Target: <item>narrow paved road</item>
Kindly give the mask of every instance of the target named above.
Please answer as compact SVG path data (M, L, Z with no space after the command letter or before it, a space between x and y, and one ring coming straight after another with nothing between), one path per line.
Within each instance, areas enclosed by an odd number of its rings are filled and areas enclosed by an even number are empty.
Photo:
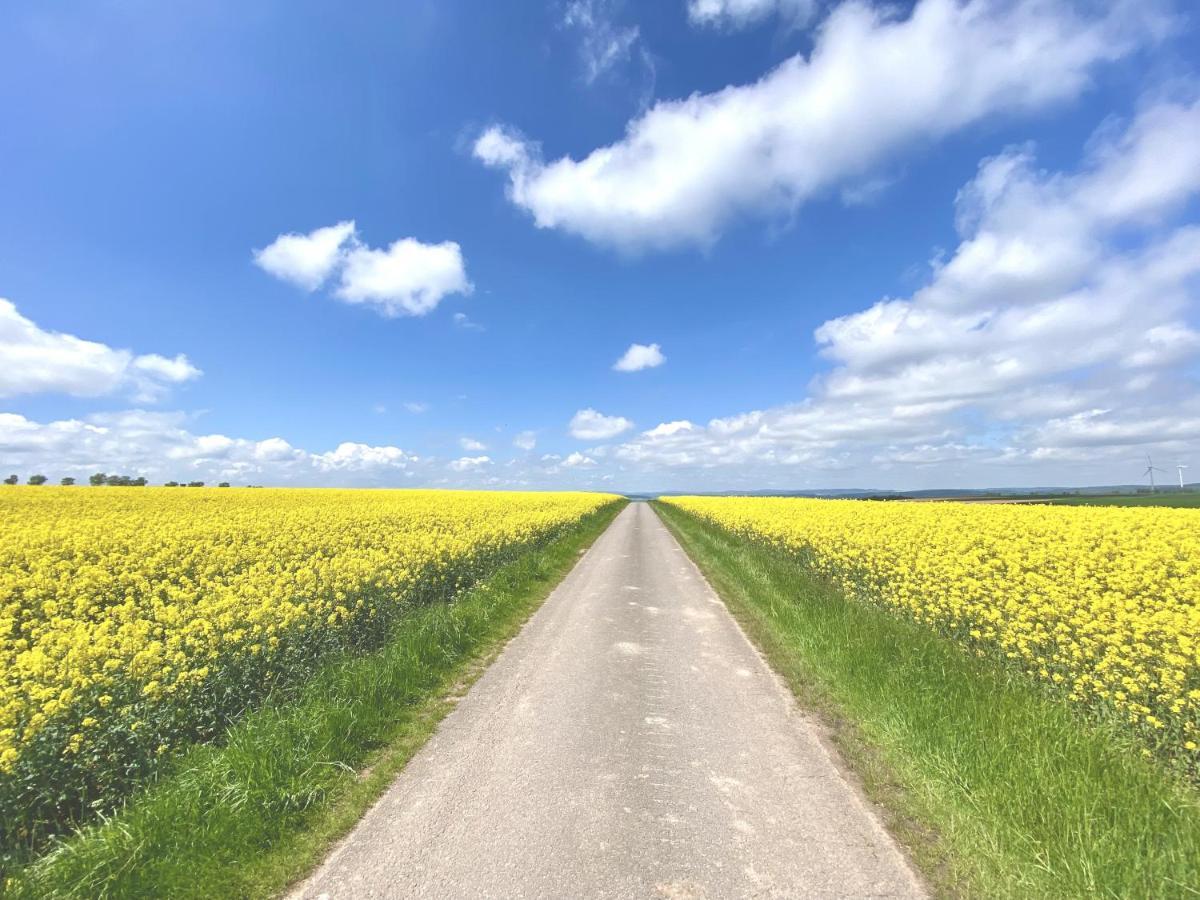
M650 507L638 502L624 510L490 669L482 676L381 800L294 897L551 898L921 897L923 891L897 847L832 762L814 730Z

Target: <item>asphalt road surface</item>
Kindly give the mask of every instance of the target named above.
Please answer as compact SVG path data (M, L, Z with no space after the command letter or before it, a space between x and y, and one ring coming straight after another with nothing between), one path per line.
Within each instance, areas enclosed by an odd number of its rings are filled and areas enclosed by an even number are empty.
M294 896L306 898L531 898L916 897L925 893L907 861L856 790L844 779L817 733L648 504L636 503L626 508L448 717L373 809Z

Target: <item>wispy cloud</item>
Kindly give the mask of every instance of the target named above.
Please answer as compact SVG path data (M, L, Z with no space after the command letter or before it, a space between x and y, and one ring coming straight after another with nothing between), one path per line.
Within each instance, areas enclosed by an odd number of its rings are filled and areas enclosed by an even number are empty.
M639 29L635 26L619 26L614 23L615 3L610 0L573 0L566 5L562 20L564 27L579 35L579 52L586 82L592 83L617 66L630 60L639 38Z
M462 312L456 312L453 316L453 321L456 327L466 330L475 331L485 331L484 326L470 319L468 315Z

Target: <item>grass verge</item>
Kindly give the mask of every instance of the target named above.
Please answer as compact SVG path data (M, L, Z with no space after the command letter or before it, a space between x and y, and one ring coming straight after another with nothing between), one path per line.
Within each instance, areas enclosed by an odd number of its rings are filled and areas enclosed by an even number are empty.
M544 548L530 551L454 601L419 608L399 623L387 645L370 655L330 660L293 701L253 712L233 726L220 746L201 746L188 751L162 780L138 794L110 819L79 831L34 863L9 874L6 897L155 898L261 897L275 895L321 860L331 843L348 831L389 784L453 706L453 698L480 673L618 513L621 503L593 514Z
M1027 679L994 662L970 656L948 640L871 605L851 602L780 552L745 541L673 507L655 503L655 509L803 705L822 717L842 754L938 895L982 897L1200 897L1200 799L1195 791L1146 758L1118 732L1081 721L1064 703L1049 697Z

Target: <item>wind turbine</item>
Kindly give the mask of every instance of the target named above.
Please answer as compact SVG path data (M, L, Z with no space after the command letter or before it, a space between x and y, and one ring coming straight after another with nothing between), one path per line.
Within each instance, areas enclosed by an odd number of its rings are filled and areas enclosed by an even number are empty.
M1164 470L1153 466L1151 458L1149 454L1147 454L1147 458L1148 466L1143 475L1144 476L1148 475L1150 479L1151 492L1153 493L1156 488L1154 474L1156 471L1163 472Z
M1177 464L1176 467L1178 472L1179 478L1179 483L1181 490L1185 488L1184 481L1183 470L1189 467L1185 464Z

